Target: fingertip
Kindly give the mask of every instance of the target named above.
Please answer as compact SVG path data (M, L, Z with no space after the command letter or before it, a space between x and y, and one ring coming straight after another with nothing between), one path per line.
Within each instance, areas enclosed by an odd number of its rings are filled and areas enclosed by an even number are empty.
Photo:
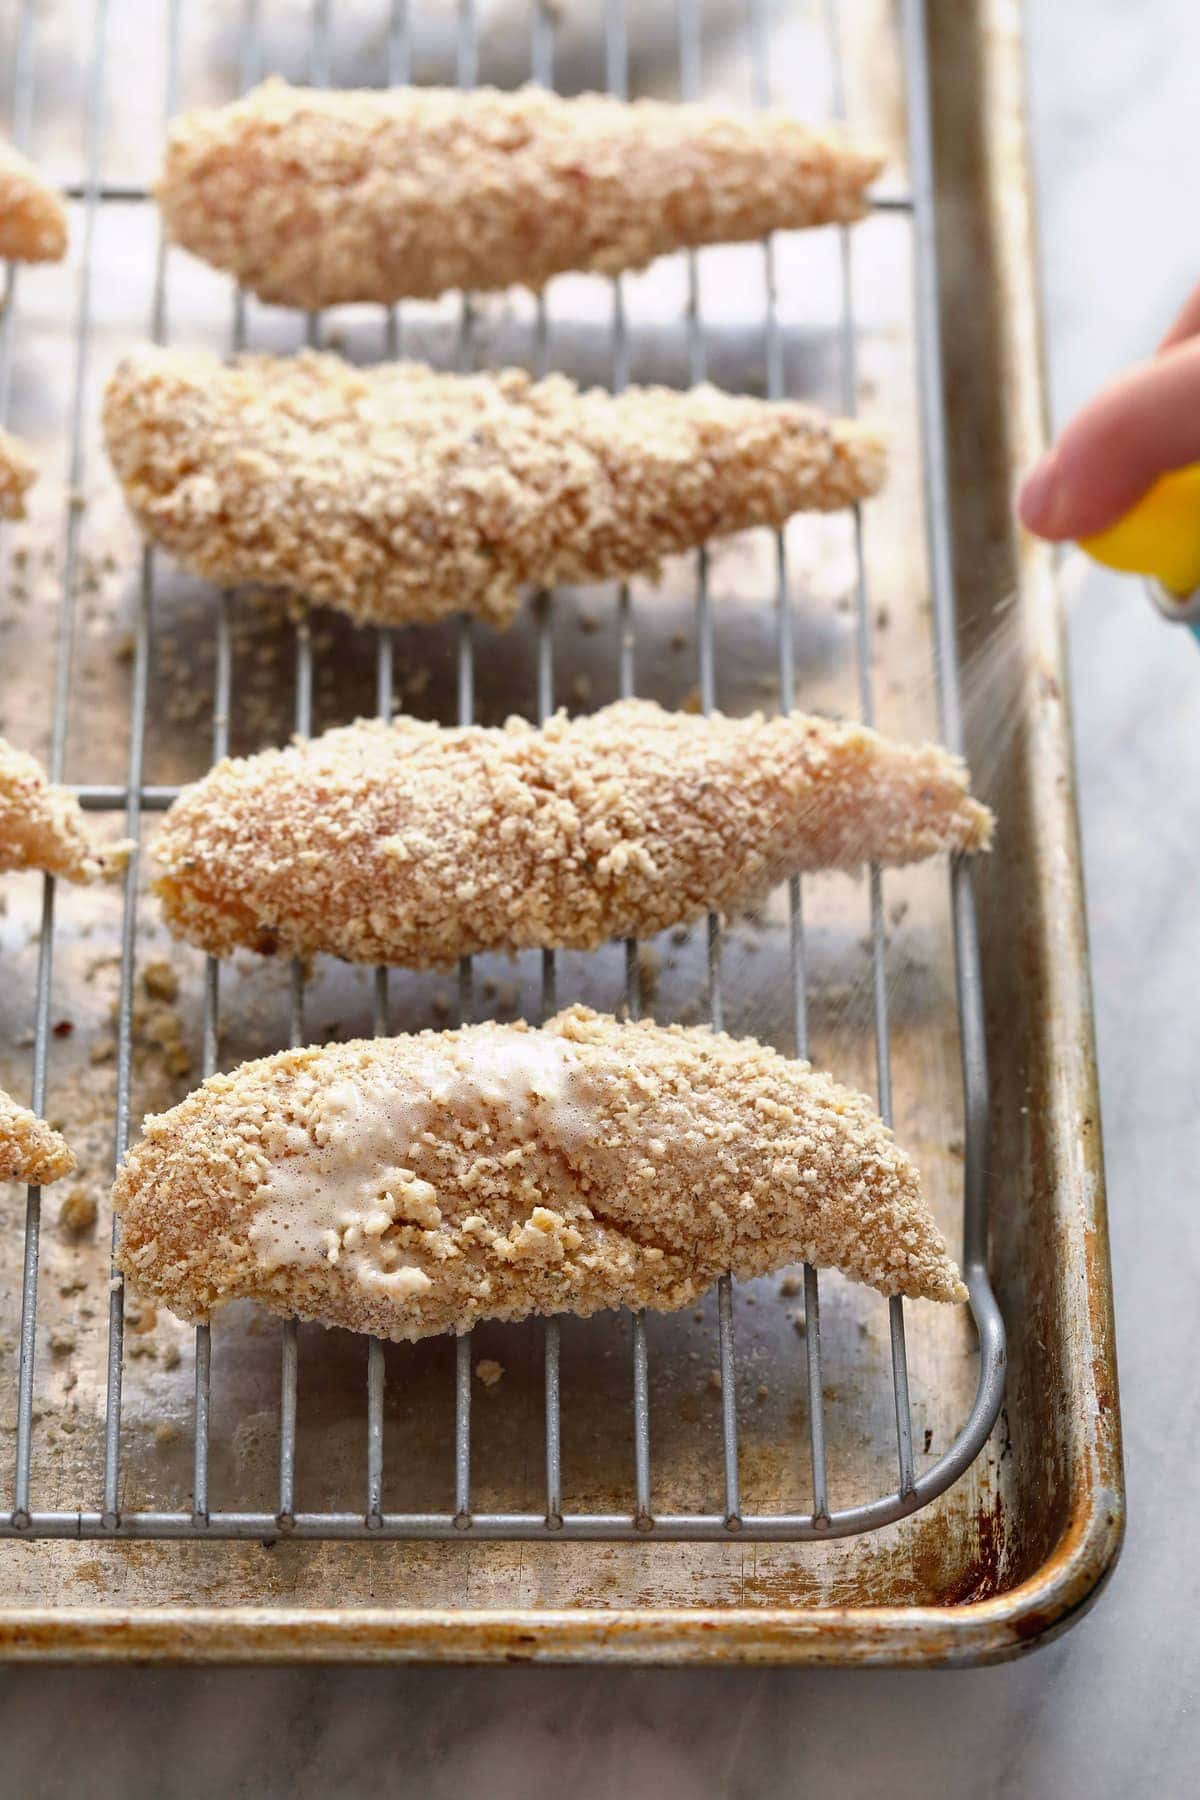
M1016 504L1017 515L1022 525L1036 535L1053 540L1063 535L1062 522L1066 514L1066 503L1058 460L1053 452L1047 452L1024 479L1018 492Z
M1041 530L1048 537L1079 539L1097 534L1117 522L1142 498L1162 474L1200 460L1200 339L1193 338L1129 370L1101 390L1067 425L1051 451L1056 467L1053 516Z

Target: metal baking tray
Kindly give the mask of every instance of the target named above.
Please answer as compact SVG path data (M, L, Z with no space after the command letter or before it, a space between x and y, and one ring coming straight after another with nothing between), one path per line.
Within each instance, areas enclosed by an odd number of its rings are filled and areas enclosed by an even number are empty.
M108 827L152 842L156 812L227 745L237 751L394 705L446 720L594 706L634 688L670 704L865 713L896 735L961 738L1002 821L996 850L976 877L960 865L785 886L764 913L589 956L481 958L453 979L240 959L223 969L168 941L145 894L145 853L121 893L77 893L28 876L6 884L0 1078L66 1128L81 1157L77 1182L7 1206L0 1270L0 1655L61 1658L958 1662L1007 1656L1066 1624L1096 1591L1119 1546L1123 1500L1102 1177L1066 714L1052 577L1043 555L1014 542L1008 490L1042 432L1017 10L1008 3L688 0L641 15L613 0L575 6L342 0L312 8L95 0L52 10L20 0L0 20L13 132L76 197L70 264L11 275L0 341L0 406L44 462L29 524L0 536L0 730L44 755ZM205 1072L289 1042L524 1013L577 999L752 1032L877 1093L921 1163L934 1207L972 1276L974 1315L894 1304L812 1271L717 1291L694 1314L478 1328L471 1339L386 1347L237 1310L195 1335L110 1283L107 1181L142 1113L171 1103ZM661 585L540 595L505 636L457 626L374 635L259 595L218 595L140 550L97 442L97 392L114 357L148 333L175 342L284 349L319 340L364 361L400 350L451 366L515 361L596 381L711 379L748 392L800 394L879 418L893 439L890 489L860 518L801 520L674 564ZM169 112L228 96L269 68L314 81L491 80L785 103L805 117L843 116L891 153L877 205L863 225L669 259L619 282L563 277L539 303L525 294L305 318L239 299L220 278L160 246L147 188Z

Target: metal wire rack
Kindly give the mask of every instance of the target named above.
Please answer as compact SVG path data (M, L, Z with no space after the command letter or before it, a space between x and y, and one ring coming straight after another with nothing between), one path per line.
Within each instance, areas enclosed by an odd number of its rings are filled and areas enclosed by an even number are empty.
M296 1506L299 1359L296 1321L281 1326L277 1503L272 1510L223 1510L210 1506L211 1328L195 1331L192 1496L176 1511L122 1508L123 1287L114 1272L109 1296L102 1494L99 1505L39 1510L32 1487L42 1194L28 1190L21 1292L15 1470L10 1507L0 1515L0 1536L76 1538L576 1539L809 1540L863 1533L915 1513L968 1469L995 1423L1003 1390L1004 1331L986 1273L988 1094L975 911L970 868L955 860L949 873L963 1087L963 1263L980 1349L975 1399L952 1444L919 1474L915 1465L903 1301L888 1301L896 1450L896 1485L868 1503L837 1507L828 1483L819 1278L811 1266L803 1274L811 1502L806 1511L750 1512L741 1501L733 1281L723 1276L717 1296L724 1504L717 1512L656 1512L651 1458L650 1356L644 1315L632 1317L633 1462L628 1508L618 1511L569 1510L564 1504L559 1321L544 1322L544 1504L535 1511L481 1511L472 1506L472 1339L459 1337L455 1349L453 1509L395 1512L384 1508L385 1361L381 1343L368 1344L362 1506L309 1512ZM923 0L903 0L911 192L878 203L909 218L915 290L924 495L942 737L961 750L963 733L946 488L927 57ZM81 509L73 502L85 479L84 397L92 348L94 236L103 205L148 200L145 188L103 181L102 162L111 86L108 0L96 0L88 69L84 181L75 189L83 221L69 432L70 442L50 775L64 778L75 637ZM144 550L133 644L127 773L123 785L77 787L86 808L123 813L126 835L138 840L144 814L165 808L177 789L143 783L157 573L155 552ZM115 1164L130 1138L139 872L136 852L124 880L116 1028ZM891 1121L892 1094L887 955L882 878L875 868L869 878L875 1054L880 1111ZM46 1109L57 885L45 878L35 992L32 1106ZM796 651L786 535L775 536L775 650L782 707L796 704ZM21 0L11 75L11 113L17 142L28 141L34 110L35 0ZM234 677L231 595L214 596L216 642L212 755L227 753ZM804 896L798 876L788 883L789 991L796 1053L808 1053ZM705 712L716 706L718 684L707 552L694 558L698 701ZM857 666L861 715L873 721L872 619L861 518L854 519ZM841 403L853 412L858 391L855 302L849 233L841 230ZM683 98L701 93L703 40L701 0L677 0L678 87ZM763 243L765 392L785 393L783 345L776 307L775 245ZM745 21L755 103L772 99L770 0L748 0ZM553 596L534 595L537 718L555 707ZM629 64L624 0L603 0L604 68L609 91L628 93ZM554 82L558 7L533 0L528 75L546 86ZM314 645L305 618L294 632L294 728L305 734L313 725ZM706 340L697 256L688 257L686 340L689 379L706 377ZM409 5L393 0L386 28L386 80L401 84L412 74ZM331 0L314 0L308 47L308 79L328 83L335 25ZM203 986L203 1073L218 1069L222 968L209 958ZM611 383L619 388L631 371L625 283L611 281ZM625 585L618 592L619 693L636 691L635 598ZM476 644L469 617L457 629L457 716L468 723L475 712ZM479 78L475 0L457 0L456 71L463 87ZM380 717L393 714L397 647L393 631L380 630L375 649L375 700ZM263 74L261 0L246 0L239 77L246 88ZM168 0L165 110L176 111L186 0ZM0 420L5 416L11 384L17 269L10 266L0 329ZM722 1024L722 923L715 915L707 921L707 1008L714 1025ZM159 242L148 324L155 341L167 341L166 255ZM455 335L458 367L477 360L477 310L462 296ZM291 969L290 1041L306 1041L305 970ZM836 112L846 110L837 6L828 0L825 22L834 54ZM625 945L625 1003L635 1018L642 1008L639 946ZM390 1029L389 969L377 969L373 986L374 1029ZM557 1007L559 961L541 955L540 1014ZM545 297L537 299L533 362L539 373L549 365ZM231 351L246 343L246 304L234 294L227 335ZM393 357L403 341L403 319L395 307L383 319L382 349ZM470 959L459 970L459 1011L469 1019L476 999ZM322 342L321 316L307 317L306 339Z

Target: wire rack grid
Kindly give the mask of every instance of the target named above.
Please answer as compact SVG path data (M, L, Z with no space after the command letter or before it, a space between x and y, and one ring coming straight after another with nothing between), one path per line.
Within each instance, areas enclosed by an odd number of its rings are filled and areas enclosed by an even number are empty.
M381 1343L367 1345L364 1481L359 1508L308 1512L297 1506L296 1457L300 1373L297 1322L281 1326L277 1504L270 1510L223 1510L210 1505L211 1328L195 1330L191 1504L167 1511L122 1508L122 1385L125 1362L124 1289L114 1270L109 1298L101 1503L39 1510L30 1489L36 1394L41 1192L29 1189L22 1268L15 1469L10 1508L0 1515L0 1535L29 1538L533 1538L793 1541L851 1535L884 1526L924 1507L969 1468L994 1424L1003 1391L1004 1331L986 1273L988 1107L979 961L971 870L956 858L949 875L964 1093L963 1262L979 1344L978 1386L967 1417L946 1452L919 1473L915 1464L903 1301L887 1302L895 1424L895 1487L877 1498L841 1508L830 1502L818 1271L803 1269L811 1502L804 1511L749 1511L741 1500L733 1281L720 1279L717 1311L724 1505L714 1512L655 1511L651 1452L650 1355L644 1314L632 1317L633 1465L629 1508L611 1513L564 1506L560 1322L544 1321L544 1504L536 1511L483 1511L472 1506L472 1337L456 1340L453 1389L454 1505L443 1511L389 1511L384 1506L385 1359ZM945 743L961 751L963 732L946 493L928 77L923 0L905 0L902 10L911 191L877 203L910 219L923 475L939 703ZM102 206L148 200L146 189L103 181L104 139L113 97L108 0L96 0L88 64L84 181L72 189L83 216L62 553L63 573L49 766L53 779L64 777L75 640L81 512L74 499L85 483L84 399L92 350L94 238ZM139 841L144 813L164 809L177 790L144 783L157 556L144 550L134 632L125 783L76 788L86 808L123 813L126 835ZM116 1024L115 1164L130 1138L140 869L136 851L124 879ZM882 877L869 871L871 981L879 1109L892 1120L887 950ZM57 885L45 878L35 991L32 1106L46 1110ZM807 1054L809 1035L803 883L794 876L787 885L790 1002L796 1054ZM796 704L796 651L786 538L775 536L774 639L783 708ZM14 137L28 143L34 122L35 0L22 0L10 77ZM230 594L215 596L214 760L229 750L234 667ZM872 618L861 516L854 515L856 647L861 716L873 722ZM694 557L698 703L707 713L719 702L707 551ZM678 88L685 99L702 93L704 39L701 0L677 0ZM840 228L842 406L855 411L857 333L850 233ZM536 716L543 720L556 705L552 594L533 595ZM772 101L772 11L767 0L747 0L745 19L755 103ZM785 394L783 343L776 309L775 244L763 242L765 393ZM629 61L624 0L603 0L603 60L608 90L628 95ZM313 730L314 648L310 622L302 617L293 628L294 729ZM548 0L533 0L528 76L553 85L559 10ZM698 382L708 373L699 259L687 256L687 377ZM412 23L404 0L393 0L385 30L387 81L400 84L412 75ZM335 23L330 0L317 0L311 12L306 75L317 85L330 82ZM617 594L620 695L635 693L637 636L634 595L627 584ZM222 968L209 958L203 984L204 1074L219 1068ZM625 282L611 280L610 381L619 388L631 373ZM476 637L465 615L457 626L457 711L463 724L475 717ZM462 87L479 79L478 30L474 0L458 0L455 68ZM246 0L238 68L243 89L264 73L260 0ZM396 634L380 629L374 653L377 713L390 718L396 702ZM184 0L168 0L165 111L176 111L184 38ZM0 419L5 415L11 381L18 270L12 266L0 326ZM707 920L707 1010L714 1026L722 1025L722 921ZM156 342L168 341L166 247L159 241L147 327ZM477 309L461 296L453 357L462 370L478 361ZM846 113L838 7L829 0L824 18L833 52L835 112ZM290 1042L306 1042L305 970L296 964L290 975ZM643 1002L638 943L625 945L625 1005L636 1018ZM540 1015L558 1005L559 959L549 950L540 959ZM380 1034L392 1027L388 968L374 975L373 1026ZM550 366L546 299L538 296L533 343L536 373ZM394 357L405 339L401 310L392 307L382 321L381 350ZM247 304L234 293L226 341L233 352L247 342ZM459 967L458 1004L464 1021L476 1010L471 960ZM306 342L322 343L322 317L308 316Z

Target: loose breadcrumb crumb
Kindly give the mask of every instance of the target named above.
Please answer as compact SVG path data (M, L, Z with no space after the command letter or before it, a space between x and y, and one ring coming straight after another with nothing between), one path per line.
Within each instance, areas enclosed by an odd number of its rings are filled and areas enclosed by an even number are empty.
M59 1215L60 1226L71 1236L80 1237L90 1231L96 1223L98 1210L95 1198L84 1187L77 1187L70 1192L62 1204Z
M66 212L59 194L44 181L32 163L6 142L0 140L0 258L27 261L57 261L65 254L68 233Z
M885 458L877 437L854 421L831 421L811 406L729 395L706 385L684 392L655 387L581 391L563 374L536 381L520 369L459 376L404 362L359 370L326 353L243 357L227 367L210 355L146 347L123 359L108 384L102 413L108 453L139 526L190 570L222 584L255 583L294 591L367 623L396 625L470 611L501 627L511 622L524 587L657 574L663 557L754 525L780 526L798 509L839 509L878 490Z
M29 452L19 439L0 427L0 518L18 520L25 516L24 496L37 477L37 468Z
M150 998L166 1002L172 1002L178 997L179 987L178 976L169 962L164 958L153 958L146 963L142 970L142 983L146 993Z
M243 946L301 957L324 950L354 961L438 967L479 951L563 947L588 950L613 937L649 937L678 921L745 905L786 875L820 867L904 863L941 850L982 849L990 839L991 814L969 796L962 762L937 748L900 746L863 727L795 714L773 719L671 714L646 701L623 701L573 721L558 713L540 729L514 718L503 729L440 727L410 719L366 721L250 758L224 761L171 805L155 843L159 893L170 929L215 955ZM647 995L658 977L649 952L638 964Z
M128 859L130 845L124 842L110 847L101 847L90 839L79 803L66 789L49 782L37 761L0 738L0 872L36 868L77 883L118 875Z
M211 1078L173 1111L150 1119L118 1175L112 1198L122 1224L118 1262L131 1286L191 1321L236 1298L254 1298L270 1309L399 1340L468 1329L477 1321L623 1306L670 1310L691 1305L725 1269L749 1279L796 1260L834 1267L883 1291L959 1302L966 1293L921 1194L916 1170L864 1098L765 1047L708 1031L618 1021L573 1007L538 1032L520 1023L292 1050Z
M44 1186L72 1173L76 1166L75 1156L62 1136L31 1111L16 1102L0 1088L0 1180L18 1180L33 1185Z
M275 77L229 106L186 113L172 124L157 195L169 236L265 300L312 310L349 301L388 303L407 297L433 297L451 288L498 289L517 283L540 288L555 274L575 268L613 274L684 246L756 239L774 230L856 220L866 212L865 191L881 169L881 158L777 111L740 120L705 106L641 99L631 104L591 93L567 100L535 86L512 92L427 88L336 92L292 87Z
M503 1365L494 1359L481 1359L476 1365L475 1374L484 1386L490 1388L494 1386L501 1380L504 1373Z

